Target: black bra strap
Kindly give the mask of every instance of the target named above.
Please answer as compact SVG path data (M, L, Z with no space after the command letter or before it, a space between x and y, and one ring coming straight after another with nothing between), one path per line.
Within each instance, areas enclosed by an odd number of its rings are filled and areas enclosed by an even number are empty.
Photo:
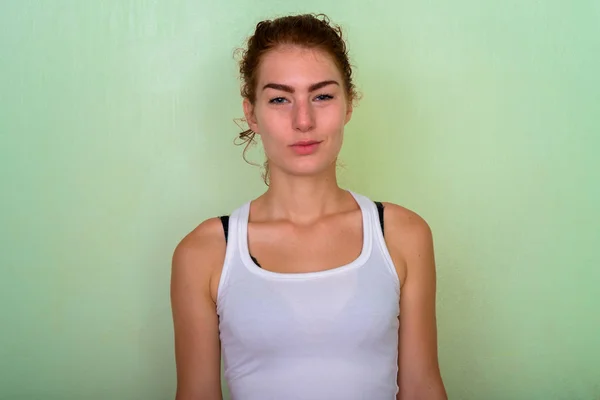
M382 203L377 201L375 203L377 207L378 211L380 224L382 232L383 234L384 232L384 207Z
M221 221L223 227L225 239L227 243L228 237L228 232L229 220L229 216L227 215L223 216L221 216L219 217Z

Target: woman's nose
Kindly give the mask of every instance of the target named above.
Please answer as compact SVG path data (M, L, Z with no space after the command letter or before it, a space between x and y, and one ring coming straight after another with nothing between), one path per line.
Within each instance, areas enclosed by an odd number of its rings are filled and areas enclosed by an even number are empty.
M315 122L314 117L314 113L311 106L308 102L297 102L294 106L293 126L295 130L298 130L302 132L307 132L314 128Z

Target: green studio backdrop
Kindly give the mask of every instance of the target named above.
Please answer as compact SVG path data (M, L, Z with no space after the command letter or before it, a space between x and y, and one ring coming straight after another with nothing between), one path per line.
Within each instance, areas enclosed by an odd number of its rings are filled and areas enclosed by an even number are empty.
M9 400L128 399L172 399L175 381L169 294L170 258L177 241L203 219L225 213L264 190L258 168L246 165L233 141L238 130L233 120L242 116L234 52L260 19L295 12L325 12L345 27L362 100L347 128L340 172L340 184L378 200L395 202L415 210L429 222L435 234L438 275L438 311L440 362L450 399L596 400L600 398L600 161L600 6L596 0L519 2L515 1L275 1L271 2L164 0L55 1L9 0L0 4L0 272L0 398ZM255 148L249 158L261 163L262 153Z

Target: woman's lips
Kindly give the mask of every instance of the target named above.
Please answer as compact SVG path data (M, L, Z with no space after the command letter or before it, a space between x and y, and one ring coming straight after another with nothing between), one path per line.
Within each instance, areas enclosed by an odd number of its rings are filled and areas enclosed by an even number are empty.
M294 152L299 155L306 155L313 154L318 148L321 142L313 140L308 140L310 141L301 141L297 142L291 146Z

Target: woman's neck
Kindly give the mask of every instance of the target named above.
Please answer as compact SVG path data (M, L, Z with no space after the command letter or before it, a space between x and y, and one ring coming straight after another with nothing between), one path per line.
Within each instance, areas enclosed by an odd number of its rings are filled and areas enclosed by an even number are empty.
M342 209L346 208L345 204L348 200L349 193L338 186L335 171L319 176L290 176L272 175L269 189L252 203L251 213L253 221L287 220L295 224L302 225L311 224L325 215L340 211Z

